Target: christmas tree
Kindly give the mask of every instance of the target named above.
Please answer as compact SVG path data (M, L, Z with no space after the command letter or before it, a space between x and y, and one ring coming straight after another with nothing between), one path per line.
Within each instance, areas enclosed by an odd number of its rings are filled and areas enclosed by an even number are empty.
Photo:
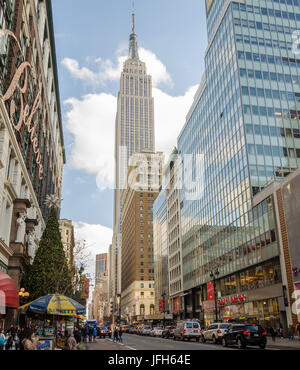
M26 288L30 293L31 300L50 294L58 293L66 295L70 295L72 292L72 281L61 239L56 208L52 205L46 227L43 233L33 264L30 269L26 281Z

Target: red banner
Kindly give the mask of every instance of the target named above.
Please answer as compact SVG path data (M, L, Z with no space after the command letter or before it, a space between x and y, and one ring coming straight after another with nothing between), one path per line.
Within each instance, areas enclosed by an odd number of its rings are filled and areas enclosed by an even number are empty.
M87 300L89 297L89 279L86 279L85 282L85 296Z
M212 301L214 301L215 300L214 285L213 281L209 282L207 282L207 300Z
M164 312L164 301L165 300L161 299L159 301L159 312Z

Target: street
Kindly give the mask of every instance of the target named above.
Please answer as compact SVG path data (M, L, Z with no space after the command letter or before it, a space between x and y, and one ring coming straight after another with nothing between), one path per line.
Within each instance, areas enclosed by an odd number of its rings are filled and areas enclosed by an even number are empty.
M238 351L237 347L231 347L225 348L220 345L214 345L211 343L198 343L194 341L175 341L172 339L166 339L144 336L140 336L129 334L123 334L123 344L113 343L113 340L108 338L104 339L97 339L96 343L87 344L87 350L109 350L116 351L123 350L164 350L177 351L188 350L186 351L195 350L227 350ZM269 341L266 350L281 350L286 349L291 350L295 350L298 348L292 347L282 347L278 345L274 344ZM258 348L254 347L250 347L246 350L251 350L255 349L258 350Z

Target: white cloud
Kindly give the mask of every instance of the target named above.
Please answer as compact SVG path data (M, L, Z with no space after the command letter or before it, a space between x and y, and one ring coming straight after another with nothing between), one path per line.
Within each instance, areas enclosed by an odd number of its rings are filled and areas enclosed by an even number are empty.
M111 229L101 225L94 225L85 223L80 221L81 222L73 222L75 231L75 240L80 241L86 240L87 252L90 253L90 257L89 262L87 267L87 271L93 278L95 273L95 265L96 255L103 253L108 253L108 249L110 244L111 244L113 232Z
M95 85L105 85L105 82L110 81L118 81L120 78L124 63L128 57L124 52L124 48L120 48L116 53L116 62L114 62L110 59L103 60L102 58L98 58L94 59L94 63L96 64L98 69L96 72L84 67L80 67L78 61L68 58L63 59L61 63L70 73L74 77L82 81L86 84ZM154 53L149 50L143 48L139 48L140 59L146 63L147 69L147 73L152 76L153 86L157 87L161 85L166 85L172 87L173 83L165 65L160 61ZM90 58L88 58L88 63L92 62Z
M98 186L101 190L107 187L112 187L114 182L114 141L115 119L117 100L113 95L105 94L90 94L83 97L81 100L72 98L65 102L71 107L66 116L67 122L67 130L74 136L74 142L71 153L71 164L73 168L80 170L84 170L89 173L97 175L97 182Z
M66 116L67 122L67 130L74 136L74 142L71 153L71 163L74 168L96 175L97 187L101 190L114 185L114 164L115 120L117 108L117 98L110 94L101 93L99 94L88 94L79 99L71 98L64 102L69 105L69 110ZM157 87L153 87L153 93L155 108L155 124L156 150L165 152L166 160L177 143L177 138L185 122L185 118L191 105L198 86L191 86L183 96L170 96ZM171 84L172 80L162 62L158 60L155 54L144 49L140 49L140 58L147 63L148 71L152 76L157 85L162 82ZM109 60L105 61L99 60L103 69L101 73L105 71L105 80L99 74L89 78L99 78L103 82L108 79L119 80L124 57L119 56L117 66L113 65ZM68 63L74 68L69 70L74 77L82 79L89 75L84 68L80 68L77 63ZM82 73L82 77L78 76Z

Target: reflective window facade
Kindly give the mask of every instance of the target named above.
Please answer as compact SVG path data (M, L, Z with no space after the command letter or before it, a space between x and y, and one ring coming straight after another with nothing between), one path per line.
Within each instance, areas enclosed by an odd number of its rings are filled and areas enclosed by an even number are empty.
M180 193L182 237L183 271L184 291L210 281L210 272L218 268L221 278L248 267L278 256L278 250L271 198L252 208L252 197L269 183L274 177L279 178L284 177L300 165L299 150L300 146L299 131L299 69L297 57L292 50L292 32L296 29L300 29L300 8L297 0L278 1L246 0L245 4L230 2L218 30L208 30L213 37L205 58L206 70L206 81L195 108L178 139L178 148L182 158L186 154L205 154L205 184L203 193L198 200L189 200L184 186ZM183 169L182 176L184 185L195 182L196 170L192 169L192 176L186 176ZM212 13L217 5L213 4L211 8ZM225 9L219 11L220 16Z

